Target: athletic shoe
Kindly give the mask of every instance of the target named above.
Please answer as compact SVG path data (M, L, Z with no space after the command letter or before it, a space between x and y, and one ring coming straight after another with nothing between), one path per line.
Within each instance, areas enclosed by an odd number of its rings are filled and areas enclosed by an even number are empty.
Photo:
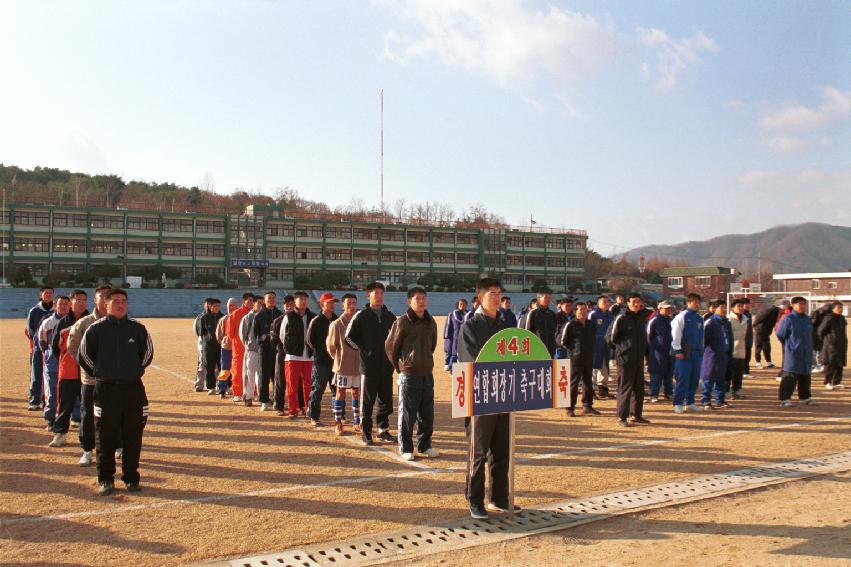
M674 412L677 414L681 414L685 412L686 411L683 405L674 405Z
M226 398L226 394L223 392L219 394L220 398L220 399L224 399Z
M659 400L658 396L652 396L650 399L650 403L658 403L659 401Z
M401 453L401 458L406 461L414 461L415 458L413 453L411 452L403 452L405 453Z
M633 417L631 420L632 423L646 425L648 425L652 423L648 420L642 417L638 416L639 417Z
M486 510L501 513L507 513L509 510L509 504L506 502L489 502L486 506ZM518 511L522 508L516 505L513 507L514 511Z
M71 419L70 426L73 428L79 428L80 426L80 421L72 420Z
M290 413L287 415L288 419L293 420L297 419L299 415L298 413Z
M824 385L827 390L832 390L834 389L834 385L831 383L828 383Z
M775 368L777 366L770 362L768 362L766 366L766 368L770 369Z
M792 401L790 400L784 400L780 402L780 407L792 407L793 405Z
M690 404L685 407L685 411L694 413L698 413L703 411L704 410L695 404Z
M672 401L672 395L666 394L664 394L664 400L668 401Z
M758 362L758 363L755 364L755 368L757 369L761 369L763 368L762 364Z
M89 467L92 463L92 451L84 451L81 457L78 462L80 467Z
M56 433L51 441L48 446L51 447L61 447L65 445L65 441L66 435L65 433Z
M806 398L808 399L800 400L801 405L810 405L812 406L817 405L816 401L811 398Z
M35 404L31 404L27 406L28 411L37 411L42 408L40 407L42 406Z
M286 411L280 410L276 412L276 416L283 417L287 415Z
M108 496L113 492L114 488L114 483L109 481L104 481L99 484L98 494L102 496Z
M474 504L470 503L470 514L471 518L478 520L487 520L489 515L482 504Z
M320 421L313 419L311 419L310 422L313 428L318 428L322 427L322 425Z
M126 484L126 488L128 492L141 492L141 488L138 482L132 482Z
M583 408L583 415L600 415L599 411L592 407L587 407Z
M362 431L360 423L357 423L353 424L353 431L357 433Z
M307 417L307 412L306 408L301 408L300 413L301 417Z
M719 409L730 408L732 407L729 403L725 402L721 402L717 404L716 403L715 409Z
M711 403L707 403L703 404L703 410L706 411L712 410L717 408L712 406Z
M119 448L115 450L115 460L118 461L122 461L123 459L123 448Z
M618 421L617 419L617 425L621 427L629 427L630 425L627 421L623 419L619 419Z
M833 387L835 389L843 389L844 387L844 385L840 383L841 384L834 384Z
M420 454L425 456L428 458L437 458L439 457L439 453L436 449L432 448L429 448L424 451L419 451Z
M338 436L342 436L344 431L342 422L338 420L335 424L335 435Z
M365 446L374 446L374 442L371 434L365 432L363 433L362 434L362 441Z
M743 377L744 379L748 379L752 378L752 375L750 374L744 374Z
M575 410L570 408L569 407L566 411L568 417L576 417Z
M244 402L245 406L248 407L253 407L253 400L251 399L245 399Z
M782 376L777 376L775 379L776 381L781 382L783 378Z
M268 411L270 408L271 407L269 403L261 403L261 407L260 410L263 411Z
M444 371L450 371L450 367L449 365L445 365L444 367Z
M398 443L398 437L394 436L388 431L379 431L378 439L379 439L388 443Z
M233 402L236 403L242 402L243 400L242 396L234 396L232 399Z
M196 393L199 393L204 391L204 388L196 387L195 390Z
M746 399L744 395L741 392L741 390L736 390L732 392L732 397L737 400Z
M211 389L209 390L208 391L208 395L211 396L216 394L217 393L215 389Z

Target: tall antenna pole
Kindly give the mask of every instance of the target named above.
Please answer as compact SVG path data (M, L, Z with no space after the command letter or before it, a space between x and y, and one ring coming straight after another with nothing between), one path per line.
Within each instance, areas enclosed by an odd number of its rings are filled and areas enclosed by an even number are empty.
M383 88L380 91L380 207L383 216L384 210L384 170L383 166L384 162L384 141L383 118L384 109L383 98Z

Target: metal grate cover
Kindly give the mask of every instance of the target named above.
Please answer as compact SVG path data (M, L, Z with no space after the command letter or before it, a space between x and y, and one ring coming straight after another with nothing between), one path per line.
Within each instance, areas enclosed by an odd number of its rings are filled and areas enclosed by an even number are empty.
M564 502L537 509L522 510L511 521L507 515L493 515L486 521L466 519L355 538L342 542L320 544L273 554L230 560L231 567L256 567L263 566L300 567L369 565L422 556L462 548L488 544L550 531L554 531L627 513L680 504L833 472L851 470L851 451L815 458L769 464L722 473Z

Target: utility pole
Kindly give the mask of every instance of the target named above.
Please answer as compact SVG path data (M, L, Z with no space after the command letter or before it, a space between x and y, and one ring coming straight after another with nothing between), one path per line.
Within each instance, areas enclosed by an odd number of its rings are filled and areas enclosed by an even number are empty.
M758 282L761 287L761 253L762 252L758 251L758 258L757 256L758 262Z
M384 211L384 140L383 117L384 112L383 93L383 88L380 91L380 208L383 217Z

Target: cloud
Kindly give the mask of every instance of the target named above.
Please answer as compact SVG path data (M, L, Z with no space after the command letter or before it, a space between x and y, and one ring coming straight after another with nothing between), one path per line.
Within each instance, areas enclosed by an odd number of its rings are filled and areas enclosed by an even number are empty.
M654 55L653 62L645 61L642 66L642 72L648 80L655 80L657 90L661 92L669 91L675 88L680 74L701 61L701 55L706 52L717 52L719 49L716 43L701 31L691 37L679 40L669 37L665 31L658 29L637 28L638 42Z
M753 194L765 197L767 193L771 198L788 199L792 202L806 206L819 205L831 205L839 207L851 188L851 171L828 171L813 169L804 169L797 171L758 170L747 171L737 178L737 185Z
M779 129L789 129L808 130L817 128L851 115L851 91L843 92L833 87L826 86L821 88L822 102L818 107L810 107L794 102L788 103L777 110L762 116L761 125L766 130Z
M792 153L810 150L816 147L826 147L830 145L830 139L824 136L815 140L796 136L785 135L781 134L768 138L765 142L768 149L776 153Z

